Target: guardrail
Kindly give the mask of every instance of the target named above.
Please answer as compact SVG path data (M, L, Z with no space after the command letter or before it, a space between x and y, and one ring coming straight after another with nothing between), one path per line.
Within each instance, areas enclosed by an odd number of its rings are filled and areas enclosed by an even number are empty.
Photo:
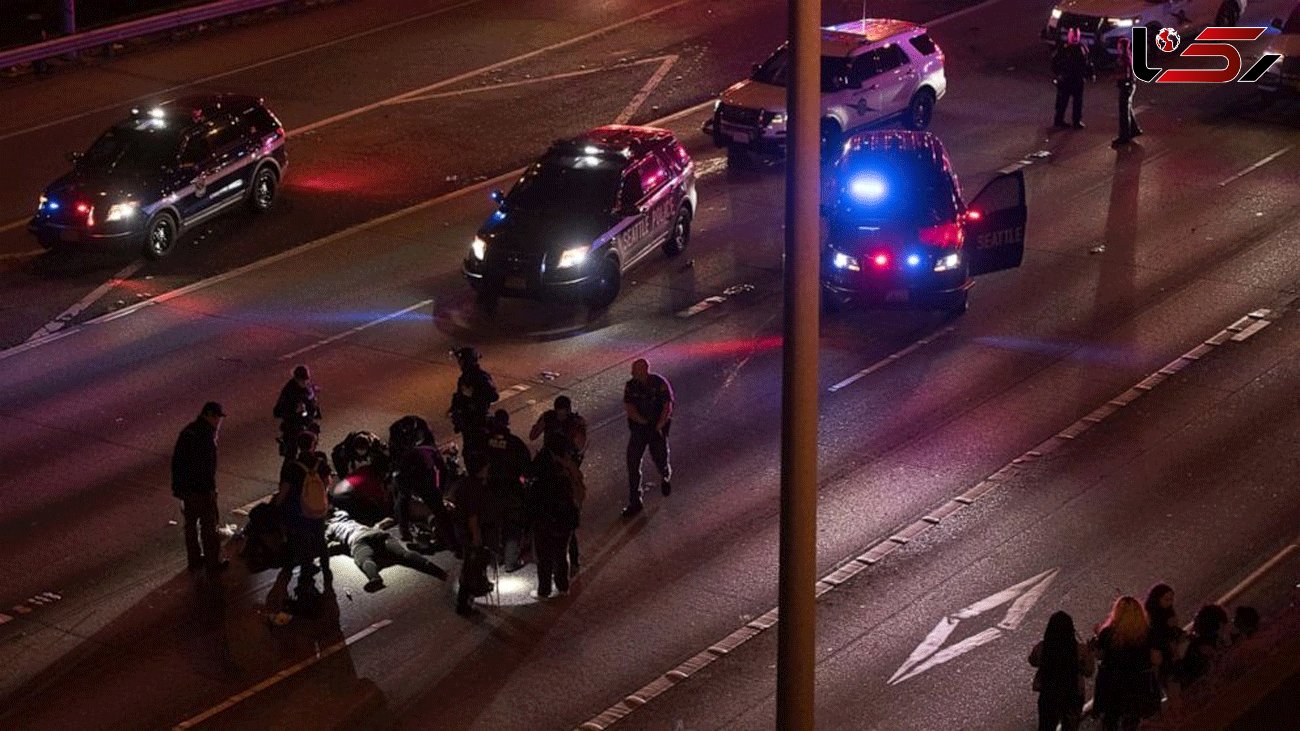
M127 22L76 33L21 47L0 51L0 69L35 62L100 47L134 38L175 29L224 17L290 3L296 0L218 0L198 6L172 11Z

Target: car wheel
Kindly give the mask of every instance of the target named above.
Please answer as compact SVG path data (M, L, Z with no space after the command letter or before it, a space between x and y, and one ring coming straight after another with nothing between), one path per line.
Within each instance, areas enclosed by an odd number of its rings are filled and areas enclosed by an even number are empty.
M669 238L665 242L663 248L665 254L670 257L678 255L685 249L689 242L691 230L691 215L690 208L686 205L682 205L679 209Z
M609 307L617 297L621 286L621 272L618 262L612 257L607 257L601 264L597 278L593 283L588 298L588 305L594 309L603 309Z
M256 213L262 213L270 209L274 201L278 188L278 179L273 169L269 166L264 166L255 173L249 193L248 204L249 209Z
M152 259L162 259L171 253L175 248L178 238L178 229L176 221L170 214L160 213L151 220L146 229L146 237L144 251L145 255Z
M1220 26L1235 26L1240 18L1240 10L1235 2L1228 1L1221 4L1216 14L1215 25Z
M843 132L837 120L827 118L820 122L820 137L823 156L828 162L837 158L843 142Z
M906 126L910 129L918 131L926 129L930 124L935 103L935 93L928 89L921 89L916 92L910 100L906 114Z
M940 302L940 308L947 317L957 317L963 315L968 311L969 299L969 290L963 290L944 295Z

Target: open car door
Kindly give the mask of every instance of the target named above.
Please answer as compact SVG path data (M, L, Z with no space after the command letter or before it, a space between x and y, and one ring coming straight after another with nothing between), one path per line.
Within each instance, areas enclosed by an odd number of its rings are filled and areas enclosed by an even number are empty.
M1027 210L1023 170L1002 174L987 184L971 202L967 211L965 227L965 245L970 275L974 276L1019 267L1023 259Z

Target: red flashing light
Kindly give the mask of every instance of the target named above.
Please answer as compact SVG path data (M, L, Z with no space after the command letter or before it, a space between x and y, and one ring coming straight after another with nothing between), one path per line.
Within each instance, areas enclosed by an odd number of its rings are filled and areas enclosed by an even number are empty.
M90 206L85 203L76 203L75 209L78 213L85 214L90 211Z
M890 260L888 255L884 253L878 253L873 256L872 259L873 264L878 268L886 268L889 264Z
M964 241L964 227L959 223L946 223L921 229L919 233L919 239L923 243L942 248L960 248Z
M967 220L973 221L977 221L982 219L982 214L979 210L973 209L969 209L966 213Z

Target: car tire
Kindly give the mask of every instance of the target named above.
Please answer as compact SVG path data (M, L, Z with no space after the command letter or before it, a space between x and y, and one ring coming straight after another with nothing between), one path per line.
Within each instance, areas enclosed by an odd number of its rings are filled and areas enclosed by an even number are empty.
M843 142L844 132L836 119L826 118L820 122L820 135L822 155L826 162L832 162L838 155Z
M255 213L264 213L272 207L278 190L278 178L273 168L268 165L264 165L255 172L249 191L247 203L249 210Z
M148 258L156 260L164 258L173 252L179 239L179 232L176 219L170 213L159 213L150 220L146 227L146 234L144 246L144 253Z
M911 97L906 113L905 124L909 129L919 131L926 129L930 124L936 99L934 92L928 89L920 89Z
M1240 18L1240 10L1236 3L1228 0L1221 4L1216 14L1215 23L1216 26L1236 26Z
M678 210L670 235L663 245L663 252L669 257L677 256L685 249L689 242L691 233L691 224L692 218L690 209L688 205L681 205Z
M617 297L621 287L621 271L617 260L612 257L606 257L601 263L597 277L592 284L587 299L587 303L593 310L602 310L610 306Z
M948 293L942 296L939 306L946 317L957 317L963 315L968 311L969 303L969 290L960 290L962 291Z

